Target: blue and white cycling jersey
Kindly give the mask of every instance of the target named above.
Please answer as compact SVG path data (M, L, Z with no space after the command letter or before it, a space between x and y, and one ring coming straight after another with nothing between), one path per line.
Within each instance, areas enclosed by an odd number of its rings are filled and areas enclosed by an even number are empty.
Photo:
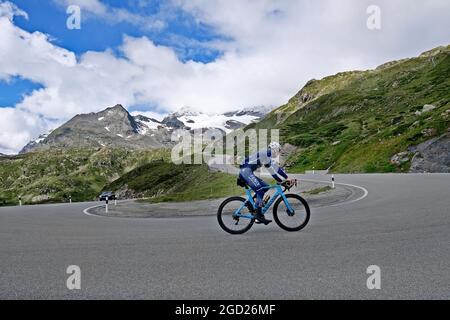
M239 174L241 178L245 180L252 190L255 191L257 197L256 202L257 206L262 207L263 205L263 198L268 186L266 182L256 176L254 173L258 168L265 167L276 181L282 182L282 179L278 176L281 176L286 179L288 178L287 174L285 173L283 169L279 167L277 163L271 158L272 154L270 149L264 151L260 151L246 158L241 165Z
M284 171L272 158L272 154L270 148L265 151L259 151L252 155L246 158L243 162L240 167L241 169L246 168L250 168L253 173L255 171L263 166L266 168L274 179L279 182L282 182L282 179L279 178L279 175L286 179L288 178L287 174Z

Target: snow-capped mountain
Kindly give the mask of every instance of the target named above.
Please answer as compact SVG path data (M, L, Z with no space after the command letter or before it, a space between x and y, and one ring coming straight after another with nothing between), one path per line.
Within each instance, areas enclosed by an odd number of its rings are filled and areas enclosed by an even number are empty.
M37 139L31 141L22 149L21 153L25 153L31 150L35 147L40 143L46 139L47 137L51 132L50 130L50 132L39 135Z
M171 114L162 120L162 123L168 127L173 128L178 128L194 130L196 129L211 128L219 129L226 133L228 133L234 130L245 126L252 122L257 121L266 114L266 109L262 109L263 111L256 112L254 109L244 109L237 111L229 112L222 114L209 114L193 111L188 108L183 108L178 111Z
M193 111L187 107L166 116L162 121L142 115L133 116L120 104L97 113L81 114L76 116L52 132L40 135L37 139L31 141L22 149L21 153L53 147L103 147L135 149L157 148L171 145L171 133L176 129L194 130L212 128L222 130L225 134L244 126L254 121L257 121L270 110L266 108L249 108L223 114L209 114Z

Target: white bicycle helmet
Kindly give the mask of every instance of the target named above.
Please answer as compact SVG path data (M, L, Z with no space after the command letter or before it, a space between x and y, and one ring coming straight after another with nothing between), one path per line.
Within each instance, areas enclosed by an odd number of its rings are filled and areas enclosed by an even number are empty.
M276 151L280 150L281 147L279 143L275 141L274 141L270 143L268 147L272 150L278 150Z

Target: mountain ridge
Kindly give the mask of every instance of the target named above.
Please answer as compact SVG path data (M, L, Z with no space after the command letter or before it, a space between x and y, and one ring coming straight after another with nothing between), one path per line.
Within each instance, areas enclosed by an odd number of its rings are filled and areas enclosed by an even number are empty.
M70 148L75 147L106 147L132 149L139 149L167 147L171 145L171 133L178 128L188 130L214 128L226 133L246 125L261 118L268 109L261 108L261 112L254 108L248 108L222 114L208 114L191 110L186 107L168 115L160 121L140 114L132 115L120 104L102 110L102 111L76 115L59 127L48 133L42 134L36 139L25 145L19 153L25 153L37 150L48 149L52 147Z

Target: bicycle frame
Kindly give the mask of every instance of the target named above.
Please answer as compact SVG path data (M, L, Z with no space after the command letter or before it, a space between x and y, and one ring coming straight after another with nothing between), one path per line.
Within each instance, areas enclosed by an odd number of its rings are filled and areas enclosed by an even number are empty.
M290 205L289 202L284 193L281 186L277 184L274 185L271 185L263 188L267 189L267 190L271 189L275 189L275 192L269 200L262 209L262 214L265 214L277 199L281 196L286 206L290 212L295 212ZM246 203L244 203L235 211L233 215L237 217L249 219L253 219L253 214L241 214L240 212L245 206L246 208ZM252 190L248 188L244 188L247 196L247 201L251 204L254 209L256 209L256 204L253 198Z

